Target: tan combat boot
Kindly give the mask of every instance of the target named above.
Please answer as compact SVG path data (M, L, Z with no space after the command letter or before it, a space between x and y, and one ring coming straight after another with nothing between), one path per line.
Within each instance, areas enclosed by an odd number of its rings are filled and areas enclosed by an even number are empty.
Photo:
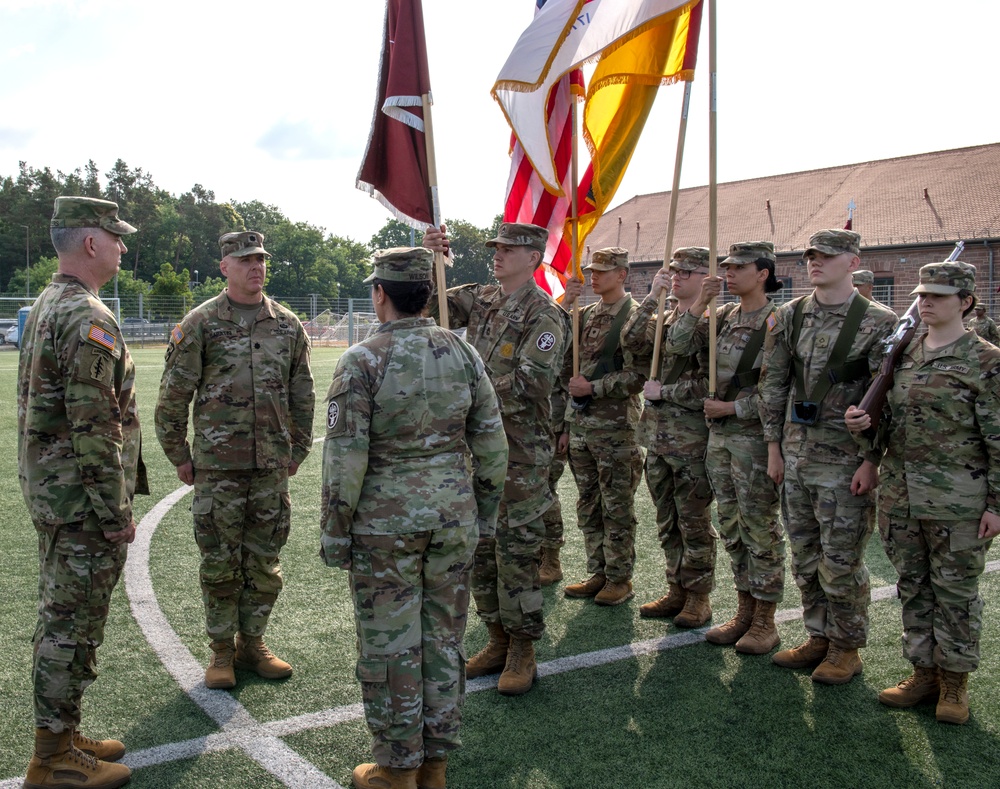
M563 574L560 562L560 546L553 547L543 547L542 552L542 558L539 571L540 583L542 587L549 586L563 579Z
M242 670L248 670L256 672L260 677L267 679L283 679L292 675L293 671L291 665L275 656L266 645L262 636L251 637L239 634L236 640L235 665Z
M936 667L929 667L914 666L912 674L898 683L895 687L886 689L879 693L878 700L884 705L895 708L907 708L912 707L926 700L937 699L940 693L940 684Z
M445 776L447 764L447 758L441 758L437 759L426 759L418 770L416 782L418 789L446 789L446 785Z
M383 767L373 763L365 763L357 766L352 773L353 782L357 789L417 789L417 769L403 769Z
M510 696L523 695L530 690L537 676L537 668L534 651L534 643L531 639L515 636L511 636L506 665L498 681L497 689L500 694Z
M738 607L736 613L729 621L710 629L705 633L705 637L708 642L719 645L728 645L733 644L740 640L750 629L754 613L754 600L749 592L738 591Z
M510 640L501 623L487 623L489 639L485 647L466 662L466 678L471 679L500 672L506 664L508 649Z
M768 653L780 643L780 636L775 625L774 619L777 603L756 599L753 618L749 631L737 641L735 647L736 651L744 654L761 655Z
M131 770L124 765L99 760L73 747L73 730L68 728L58 734L44 728L36 729L34 750L23 785L24 789L72 789L79 787L89 789L114 789L122 786L130 780Z
M564 588L564 593L566 597L575 598L584 598L596 596L604 587L607 582L607 578L604 574L598 573L593 575L585 581L568 585Z
M232 639L213 641L210 645L213 655L210 663L205 673L205 684L208 689L232 689L236 684L233 663L235 648Z
M936 709L936 719L940 722L956 724L963 724L967 722L969 717L969 701L967 687L968 673L953 672L941 670L940 675L940 694Z
M806 641L792 648L779 651L772 656L772 662L778 666L795 669L815 667L821 663L827 655L830 645L829 640L820 636L810 635Z
M683 628L695 628L706 624L712 616L712 612L709 595L688 591L684 607L680 613L672 620L675 626Z
M615 582L608 580L600 592L595 596L594 601L597 605L608 606L616 606L632 598L634 595L632 584L629 580L619 582Z
M831 685L841 685L849 682L863 671L863 663L858 649L847 649L831 643L825 657L818 667L812 672L811 678L814 682Z
M96 740L88 737L73 729L73 746L79 750L102 761L115 762L122 758L126 751L124 744L116 739Z
M676 616L683 610L686 600L687 593L679 584L670 583L668 589L668 594L654 601L641 605L639 611L641 617L648 618L664 618Z

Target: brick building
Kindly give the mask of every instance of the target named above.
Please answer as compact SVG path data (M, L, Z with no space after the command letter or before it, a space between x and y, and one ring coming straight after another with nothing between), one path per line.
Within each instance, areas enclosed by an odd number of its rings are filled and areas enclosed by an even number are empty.
M961 259L978 267L978 294L992 316L1000 310L998 255L1000 248L1000 143L718 184L718 252L723 255L731 242L755 240L772 241L778 254L777 276L786 283L779 296L787 299L810 290L801 255L812 231L846 225L849 203L854 202L853 228L862 236L861 266L876 272L875 298L901 313L909 306L920 266L947 258L958 239L967 243ZM627 286L638 300L648 292L653 273L662 266L671 192L639 195L607 211L587 240L584 260L591 250L615 245L628 248L633 264ZM708 186L680 190L674 246L707 246Z

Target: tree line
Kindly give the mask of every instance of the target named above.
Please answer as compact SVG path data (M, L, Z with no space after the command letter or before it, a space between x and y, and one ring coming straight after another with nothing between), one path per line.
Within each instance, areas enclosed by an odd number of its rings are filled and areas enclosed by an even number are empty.
M122 217L141 230L129 239L117 284L119 295L188 296L195 304L220 292L224 284L219 271L218 236L233 230L253 229L264 233L271 257L266 290L281 298L318 296L321 302L341 298L368 298L369 290L362 282L370 270L370 256L376 249L410 245L410 227L392 218L366 243L327 232L326 228L290 219L278 207L261 200L218 202L214 192L198 183L178 197L155 185L152 175L119 159L103 178L94 160L69 173L35 168L22 161L16 175L0 176L0 293L37 295L49 280L57 265L49 237L49 223L56 196L74 194L116 201ZM499 215L488 229L460 220L448 220L455 265L448 275L449 283L489 282L492 254L483 242L495 236L500 220Z

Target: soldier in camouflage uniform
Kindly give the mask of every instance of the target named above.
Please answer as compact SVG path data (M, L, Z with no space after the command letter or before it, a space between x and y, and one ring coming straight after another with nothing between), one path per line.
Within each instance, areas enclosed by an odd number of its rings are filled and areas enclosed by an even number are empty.
M519 695L530 691L537 673L533 643L544 633L543 600L539 575L540 553L545 534L543 515L553 502L547 479L556 441L551 431L550 396L561 367L568 329L566 313L534 282L533 273L542 261L548 237L546 229L530 224L502 223L497 237L486 244L494 249L494 275L499 285L463 285L447 290L450 327L467 327L467 339L482 357L499 399L509 448L509 461L495 538L484 538L477 547L473 575L473 593L479 617L486 623L490 636L487 646L467 662L469 678L502 671L497 690L503 695ZM448 249L445 232L429 228L422 244L439 252Z
M658 377L643 384L646 403L641 416L639 433L647 448L645 470L647 485L656 507L658 534L666 561L667 595L639 607L641 617L674 617L675 626L697 628L711 619L710 593L713 588L718 536L709 516L712 493L704 462L708 435L703 410L707 392L708 348L689 355L672 354L663 343ZM659 292L668 286L679 299L664 321L664 332L684 314L699 295L702 280L708 273L708 250L700 246L676 249L668 266L655 274L650 292L623 328L622 346L634 355L652 355Z
M327 399L327 430L323 458L321 554L328 565L349 569L360 653L357 667L376 763L360 765L353 773L357 787L443 787L446 758L460 744L459 729L464 692L463 639L468 613L470 572L477 541L493 536L506 472L507 448L497 399L479 354L463 340L420 315L432 291L432 253L426 248L399 248L376 252L374 273L368 278L380 330L341 356Z
M815 667L811 679L824 684L845 684L863 670L859 650L867 641L870 588L864 553L872 531L879 456L873 451L862 454L842 421L847 407L860 401L880 361L881 344L898 322L894 312L857 294L850 275L859 265L860 236L851 230L821 230L811 237L805 255L809 279L815 291L779 307L765 342L764 366L759 387L760 408L768 450L768 475L782 487L782 515L792 552L792 570L802 598L807 642L773 655L773 663L788 668Z
M614 247L595 251L585 269L591 273L591 288L601 301L583 309L580 318L579 373L572 377L573 353L567 353L564 376L569 378L568 389L572 399L565 413L568 430L560 444L568 442L570 465L578 487L577 520L583 535L590 579L566 586L565 596L580 598L593 597L596 604L611 606L621 604L634 596L631 581L635 559L634 545L637 522L633 498L642 475L642 454L635 435L640 413L639 394L649 366L649 355L637 358L621 347L621 335L625 322L639 306L624 289L629 267L627 250ZM577 280L569 280L564 304L573 304L583 286Z
M288 481L311 450L314 397L308 337L295 314L263 295L267 255L260 232L225 233L220 239L222 273L227 279L227 289L188 313L171 333L155 416L157 436L180 481L196 486L192 508L195 536L201 555L200 579L212 654L205 681L209 688L235 687L234 665L272 680L291 676L292 666L274 656L262 639L282 582L279 553L287 539L291 521ZM188 442L188 413L193 399L193 447Z
M874 272L866 269L858 269L852 273L852 283L861 295L871 301L874 288Z
M767 296L783 286L775 277L775 250L770 242L749 242L732 245L720 266L725 272L728 292L740 300L717 308L717 398L704 400L704 413L710 424L706 466L716 500L721 536L729 554L739 606L732 620L706 631L706 641L722 645L734 644L738 653L765 654L781 641L774 622L775 607L782 597L784 585L784 541L778 516L779 491L767 474L767 447L760 422L757 391L764 337L777 305ZM708 304L721 293L722 278L705 277L698 301L671 326L665 344L677 353L691 353L708 345Z
M542 553L539 574L541 587L550 586L563 578L560 556L561 548L565 543L561 502L558 491L558 484L564 473L567 462L568 448L560 445L558 441L549 467L548 484L552 499L552 504L542 515L545 533L542 545ZM565 411L568 398L565 381L560 377L554 382L550 402L551 423L553 435L557 437L563 435L565 424Z
M917 289L920 317L928 332L912 341L899 362L880 427L887 432L887 453L882 461L879 500L879 528L885 550L899 574L898 589L902 604L903 654L913 665L913 673L893 688L880 692L879 700L890 707L911 707L925 700L937 700L937 720L961 725L969 719L967 676L979 666L983 602L977 585L993 537L1000 533L1000 350L962 327L962 320L975 302L975 267L956 261L922 266ZM850 408L845 419L852 432L870 428L871 419L863 410Z
M968 321L968 328L973 331L980 337L989 342L995 345L1000 345L1000 333L994 321L986 315L986 305L978 302L975 307L975 316Z
M33 641L35 743L24 786L36 787L68 786L66 775L74 776L72 786L117 787L129 780L129 767L112 763L125 754L120 740L92 740L79 732L83 691L96 679L96 650L102 644L111 595L124 567L128 543L134 541L133 494L149 492L140 452L141 440L135 392L135 368L114 316L99 298L98 290L115 276L125 247L121 237L137 231L118 217L116 203L89 197L57 197L51 222L51 238L59 259L58 272L36 301L25 323L18 369L18 470L23 495L38 538L39 556L38 619Z

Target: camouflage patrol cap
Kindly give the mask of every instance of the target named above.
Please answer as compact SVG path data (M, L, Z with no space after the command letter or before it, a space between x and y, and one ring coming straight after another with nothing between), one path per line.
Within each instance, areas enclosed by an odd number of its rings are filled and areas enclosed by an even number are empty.
M977 303L974 308L976 311L980 311L985 313L986 309L986 307L985 303Z
M866 284L870 285L874 285L874 272L866 269L860 269L853 272L852 277L852 281L854 285L862 285Z
M709 249L705 247L683 247L675 250L668 268L693 271L699 268L707 268L709 260Z
M117 235L125 235L137 232L136 228L120 219L118 215L119 206L115 202L94 198L79 196L61 196L56 198L50 228L77 228L98 227Z
M974 266L960 261L944 261L946 262L928 264L921 267L919 271L919 284L911 293L911 295L924 293L928 294L951 295L964 291L971 293L975 291L976 270Z
M628 252L625 248L613 247L610 248L604 248L593 252L591 260L589 264L583 267L583 270L609 271L619 268L629 269Z
M756 263L760 259L764 259L773 264L776 259L773 243L764 241L744 242L731 245L729 249L729 256L719 265L723 267L748 265Z
M432 281L432 270L434 254L431 250L423 247L400 247L376 251L374 258L374 272L364 280L364 284L370 284L377 278L381 280L397 282L417 282Z
M860 255L860 234L853 231L840 229L828 229L816 232L810 237L806 252L815 250L827 255L837 255L845 253Z
M544 255L548 241L548 231L544 228L534 224L516 223L502 223L497 237L486 242L486 247L493 247L499 244L510 246L527 246L540 252Z
M236 258L259 254L272 257L263 247L264 235L256 231L229 232L221 236L219 241L222 257L232 256Z

